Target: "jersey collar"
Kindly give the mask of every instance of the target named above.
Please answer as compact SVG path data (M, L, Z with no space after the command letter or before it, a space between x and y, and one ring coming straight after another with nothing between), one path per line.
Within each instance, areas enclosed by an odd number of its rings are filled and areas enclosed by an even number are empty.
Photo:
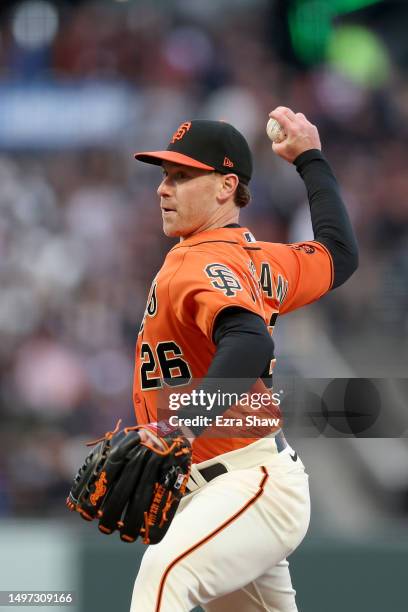
M179 243L172 247L171 251L179 248L190 247L202 243L215 241L216 242L224 242L240 244L244 241L243 234L249 231L248 229L237 224L231 224L227 226L201 232Z

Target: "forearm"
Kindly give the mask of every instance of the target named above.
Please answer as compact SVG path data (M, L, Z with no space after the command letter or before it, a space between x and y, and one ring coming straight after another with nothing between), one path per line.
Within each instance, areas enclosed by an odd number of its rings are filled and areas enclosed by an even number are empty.
M358 249L355 237L345 205L342 199L337 181L328 163L319 149L313 149L304 152L295 159L294 163L306 186L311 213L311 219L315 240L325 245L332 257L334 270L334 280L332 288L337 287L346 281L358 267Z

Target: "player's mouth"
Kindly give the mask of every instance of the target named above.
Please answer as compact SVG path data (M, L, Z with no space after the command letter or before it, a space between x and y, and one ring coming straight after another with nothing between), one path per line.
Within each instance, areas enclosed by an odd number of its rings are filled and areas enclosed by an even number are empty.
M174 208L172 208L165 206L161 206L162 214L168 214L166 213L176 212Z

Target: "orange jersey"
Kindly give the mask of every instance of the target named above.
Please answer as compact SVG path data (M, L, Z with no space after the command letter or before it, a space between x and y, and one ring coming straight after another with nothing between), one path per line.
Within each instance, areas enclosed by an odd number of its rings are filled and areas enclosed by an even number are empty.
M133 397L138 425L156 421L160 398L173 391L181 392L190 381L203 379L217 350L212 338L214 323L219 313L225 308L237 306L260 315L272 332L277 315L286 313L317 300L331 288L333 277L332 259L325 246L315 241L295 244L257 242L248 229L239 227L210 230L191 237L175 245L168 254L161 269L154 279L149 293L148 300L136 347ZM199 462L252 443L254 438L200 437L193 441L193 461ZM279 408L275 407L275 415L280 417ZM260 380L259 388L266 388Z

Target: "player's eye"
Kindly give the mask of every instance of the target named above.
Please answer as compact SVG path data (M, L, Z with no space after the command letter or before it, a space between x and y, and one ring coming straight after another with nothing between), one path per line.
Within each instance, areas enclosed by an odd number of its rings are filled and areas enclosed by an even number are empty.
M183 171L179 170L181 171L174 172L176 173L173 175L174 180L182 180L186 178L187 178L187 173Z
M163 180L167 178L168 178L172 181L181 181L190 178L190 176L188 172L184 170L180 169L180 170L169 171L163 170Z

